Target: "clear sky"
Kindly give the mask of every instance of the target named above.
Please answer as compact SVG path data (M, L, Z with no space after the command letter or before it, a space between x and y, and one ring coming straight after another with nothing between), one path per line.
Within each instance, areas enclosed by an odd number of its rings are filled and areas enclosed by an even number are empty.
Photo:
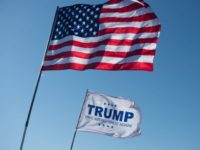
M133 71L101 71L91 70L82 72L70 70L44 72L40 84L32 114L24 146L24 150L69 150L78 117L87 88L88 89L115 96L120 96L134 100L142 111L142 135L134 138L122 139L118 139L103 135L82 132L78 133L75 141L74 150L163 150L200 150L200 144L199 140L200 134L200 57L199 39L200 32L200 17L199 0L146 0L152 7L160 19L162 26L162 30L155 59L155 68L154 72ZM42 59L49 35L55 11L57 5L62 6L78 3L98 4L106 1L104 0L34 0L0 0L0 55L1 59L0 68L0 150L18 150L20 145L25 122Z

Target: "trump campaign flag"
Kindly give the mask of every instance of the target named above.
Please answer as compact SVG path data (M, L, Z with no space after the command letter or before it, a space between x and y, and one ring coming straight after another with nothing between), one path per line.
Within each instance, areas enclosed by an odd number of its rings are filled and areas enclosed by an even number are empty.
M52 31L52 35L49 42L47 50L42 67L42 71L49 70L61 70L65 69L84 70L88 69L109 70L138 70L153 71L153 61L160 31L160 23L157 17L148 4L140 0L109 0L108 2L98 5L76 4L76 5L58 8L55 20L55 26Z
M141 120L141 115L139 110L133 101L128 100L123 98L112 97L104 94L101 94L90 91L88 91L86 95L85 101L82 110L77 127L77 131L86 131L91 132L108 135L113 137L122 138L130 137L135 136L140 134L140 130L139 127Z

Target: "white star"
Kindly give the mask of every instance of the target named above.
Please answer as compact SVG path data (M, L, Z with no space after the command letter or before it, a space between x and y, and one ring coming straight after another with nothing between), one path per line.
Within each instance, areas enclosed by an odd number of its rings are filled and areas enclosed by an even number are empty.
M96 15L93 17L97 19L98 17L98 15Z
M78 22L74 21L73 24L76 25L77 23Z
M96 35L97 32L95 31L94 30L93 35Z
M88 16L87 15L86 20L89 20L91 18Z
M84 33L84 29L81 29L81 33Z
M93 24L95 22L92 20L90 20L90 23Z
M93 15L94 13L95 12L91 11L90 14Z
M77 29L80 29L80 25L77 25Z

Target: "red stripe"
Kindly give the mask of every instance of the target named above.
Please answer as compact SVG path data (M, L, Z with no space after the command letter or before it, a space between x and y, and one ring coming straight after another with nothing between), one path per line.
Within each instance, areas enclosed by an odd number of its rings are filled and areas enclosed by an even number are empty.
M139 9L145 6L141 6L143 5L137 3L133 3L133 4L120 8L103 8L101 9L101 13L110 13L123 12L127 12Z
M93 48L97 47L101 45L106 45L123 46L132 46L136 44L145 43L157 43L158 38L156 37L154 38L143 38L131 40L127 40L123 39L125 40L110 39L106 39L102 41L97 42L85 43L77 41L69 41L56 45L50 45L48 48L48 50L56 50L62 48L66 46L75 46L85 48Z
M158 26L146 27L139 28L135 27L125 27L111 28L107 28L99 31L99 36L107 34L123 34L132 33L136 34L141 33L146 33L159 32L160 30L160 25L156 25Z
M149 13L144 15L131 17L123 18L118 18L117 16L115 17L111 17L101 18L99 19L99 23L103 24L102 23L114 22L112 23L117 22L141 22L155 19L156 18L158 17L153 13Z
M110 0L105 4L116 4L122 2L124 0Z
M114 64L102 63L94 63L86 65L79 64L73 63L63 64L59 64L48 66L43 66L42 69L43 71L48 70L62 70L66 69L83 70L81 71L88 69L106 70L114 70L112 71L121 70L140 70L149 71L153 71L153 64L151 63L131 62L133 63L117 64L112 65Z
M125 58L137 55L145 55L154 56L155 54L155 50L147 50L143 49L141 50L137 50L126 52L116 52L106 51L100 50L94 53L90 54L88 54L80 52L75 51L71 50L73 51L63 52L55 55L49 56L45 56L45 61L50 61L55 59L71 57L77 57L86 59L90 59L96 57L112 57L121 58Z

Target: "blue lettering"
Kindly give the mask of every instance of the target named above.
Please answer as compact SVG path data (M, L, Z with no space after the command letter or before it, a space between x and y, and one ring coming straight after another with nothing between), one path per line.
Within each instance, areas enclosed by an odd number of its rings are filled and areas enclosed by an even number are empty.
M127 119L131 119L135 116L134 115L132 112L126 112L125 115L124 122L127 122L129 120Z
M88 104L89 110L88 114L91 115L92 111L93 107L94 108L96 107L93 105Z
M116 110L114 110L112 119L115 120L119 121L118 120L122 121L123 117L123 111L116 112L118 111Z
M112 112L114 110L110 109L109 111L109 114L107 114L108 109L106 108L105 107L104 113L104 117L107 118L111 118Z
M95 112L95 116L98 116L99 114L99 117L102 117L103 108L101 107L96 106Z
M128 120L133 118L134 117L134 113L130 112L126 112L113 109L105 108L104 108L97 106L89 104L88 105L88 115L92 115L92 114L98 117L102 117L108 119L110 119L123 122L128 122Z

